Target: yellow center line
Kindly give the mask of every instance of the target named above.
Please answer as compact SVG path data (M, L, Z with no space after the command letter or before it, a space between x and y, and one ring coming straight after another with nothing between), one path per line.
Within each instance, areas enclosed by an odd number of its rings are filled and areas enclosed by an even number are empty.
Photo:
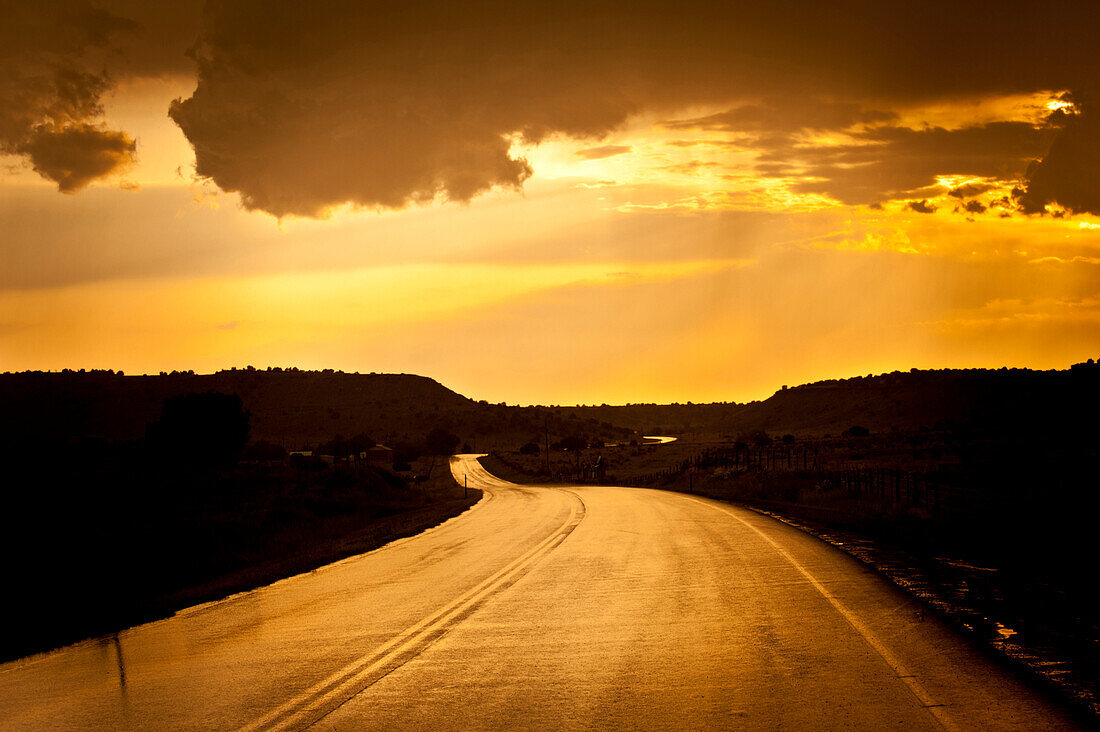
M579 522L577 506L572 503L569 516L562 525L536 546L432 615L411 626L374 651L359 658L263 716L240 728L241 732L250 732L261 729L286 729L300 724L307 715L313 714L343 696L348 698L358 692L357 685L369 685L371 676L394 662L403 655L421 650L451 623L462 618L487 598L563 541Z

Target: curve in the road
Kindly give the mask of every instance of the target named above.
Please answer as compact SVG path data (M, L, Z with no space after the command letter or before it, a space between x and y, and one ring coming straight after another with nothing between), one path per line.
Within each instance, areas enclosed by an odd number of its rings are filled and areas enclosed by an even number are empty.
M467 592L433 614L400 633L381 647L351 663L265 715L242 727L241 731L300 729L311 726L377 681L415 657L454 626L476 611L493 596L508 589L529 571L533 565L563 542L584 519L585 507L583 500L572 491L558 489L576 499L569 514L559 528L539 544ZM491 498L493 489L512 485L491 475L476 459L483 455L457 456L450 462L455 480L466 484L469 477L474 477L474 483Z
M123 632L108 641L92 641L0 666L0 729L284 729L567 728L906 728L1073 728L1074 721L976 652L936 618L925 618L912 600L846 554L787 525L748 510L678 493L607 486L521 486L494 477L470 455L452 461L454 477L487 494L476 507L428 532L269 586Z

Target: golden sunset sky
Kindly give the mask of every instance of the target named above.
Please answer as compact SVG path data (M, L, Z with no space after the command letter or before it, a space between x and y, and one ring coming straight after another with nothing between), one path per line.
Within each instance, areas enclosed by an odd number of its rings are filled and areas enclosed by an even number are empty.
M81 2L2 2L0 50L0 370L110 368L133 373L254 365L424 374L472 398L525 404L740 401L766 397L781 385L916 367L1063 367L1100 354L1100 135L1092 106L1100 73L1093 4L931 4L904 8L888 3L791 4L635 3Z

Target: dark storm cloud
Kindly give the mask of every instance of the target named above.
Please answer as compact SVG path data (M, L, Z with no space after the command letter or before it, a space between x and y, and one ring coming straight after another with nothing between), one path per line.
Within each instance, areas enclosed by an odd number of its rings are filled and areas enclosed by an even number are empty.
M631 152L633 147L622 145L605 145L603 146L592 147L576 151L575 155L586 160L602 159Z
M43 176L57 183L60 191L69 193L78 190L92 181L128 164L132 159L136 146L135 142L124 133L103 129L87 124L71 124L56 130L45 126L36 128L18 150L29 157L35 170Z
M333 204L397 207L438 197L463 201L493 186L518 186L532 173L527 163L509 156L513 138L535 143L553 134L596 140L642 110L677 110L693 104L730 104L728 113L668 126L763 130L831 129L892 121L891 104L1070 87L1096 74L1098 62L1085 18L1094 11L1090 3L1013 7L1010 12L953 3L933 3L918 14L886 2L732 4L685 3L364 3L339 0L302 4L250 1L209 4L195 53L200 79L194 95L173 105L171 113L195 148L199 173L242 195L245 205L278 214L316 215ZM873 151L837 150L808 163L829 178L820 190L843 200L877 200L886 191L910 191L928 183L929 174L964 169L975 161L982 172L1020 169L1016 146L1003 161L967 151L943 134L947 149L930 149L937 166L909 157L891 181ZM847 158L861 159L876 180L861 184L839 166ZM888 155L915 143L905 140L882 140L877 152ZM989 61L961 65L949 50L965 49L968 58ZM1028 155L1039 156L1046 148L1027 145ZM931 143L937 133L910 133Z
M966 212L976 214L986 213L987 207L979 201L975 200L970 200L965 203L964 208Z
M279 214L317 215L332 204L395 207L435 198L463 201L494 186L520 186L532 170L509 152L514 140L537 142L554 135L598 141L636 112L670 115L693 105L723 106L728 112L693 122L719 128L775 133L889 124L902 105L1040 90L1078 89L1100 77L1100 56L1095 51L1093 2L997 5L930 2L920 11L878 0L840 0L832 3L592 2L409 2L210 0L192 54L199 76L195 94L172 105L171 114L195 148L199 172L226 190L240 192L246 205ZM95 109L107 78L85 60L89 50L110 50L113 69L132 75L178 72L180 52L196 36L195 2L163 3L108 0L100 8L87 2L22 3L4 0L3 66L0 124L4 152L14 151L38 125L93 121L68 109ZM1095 184L1053 153L1037 170L1029 201L1066 197L1087 211ZM60 89L58 69L98 80L67 99ZM1066 125L1070 148L1088 147L1097 136L1092 125Z
M25 157L37 172L58 184L60 191L71 192L131 162L135 142L123 132L106 129L100 120L102 113L101 98L112 82L102 69L103 55L115 37L133 30L135 25L88 2L54 0L46 3L0 2L0 93L0 153Z
M1100 121L1098 117L1096 90L1089 93L1076 93L1072 98L1080 112L1072 116L1062 116L1059 120L1064 128L1050 148L1048 153L1029 170L1027 185L1017 193L1018 204L1024 213L1043 213L1048 204L1056 203L1072 212L1100 215Z
M902 127L878 127L854 134L854 144L816 145L776 140L758 156L757 173L769 177L809 176L817 179L793 184L798 192L824 194L847 204L861 204L933 194L937 175L960 174L1012 180L1022 175L1032 161L1046 150L1057 130L1021 122L998 122L952 130L936 127L917 129Z
M921 200L919 201L912 201L907 204L907 208L918 213L927 214L934 213L937 209L926 200Z
M118 18L124 18L130 25L128 32L115 38L110 63L117 76L157 77L168 75L193 76L195 63L187 54L188 49L195 43L199 30L204 0L172 0L168 2L152 2L148 0L101 0L101 6Z
M132 163L137 144L125 131L110 129L103 118L102 99L120 77L189 72L194 65L183 53L197 34L198 0L154 4L141 0L110 0L103 5L85 0L0 0L0 153L24 158L37 173L56 183L62 192L71 193Z

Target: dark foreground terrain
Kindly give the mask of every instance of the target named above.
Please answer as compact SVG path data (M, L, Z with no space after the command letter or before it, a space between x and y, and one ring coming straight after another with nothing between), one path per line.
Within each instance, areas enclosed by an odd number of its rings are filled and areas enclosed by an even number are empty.
M1078 698L1095 711L1100 685L1100 603L1088 558L1094 555L1100 369L1084 368L1064 371L990 370L901 372L783 389L770 399L750 404L514 407L470 401L423 377L323 372L233 370L209 376L132 377L107 372L0 375L0 427L12 458L3 495L2 544L14 598L3 610L11 628L0 654L9 658L169 613L181 607L273 581L420 531L473 503L447 474L446 453L491 450L490 470L518 482L568 481L649 486L699 493L772 511L831 535L878 566L897 569L895 580L922 588L923 596L984 642L1004 648L1076 689ZM172 422L164 407L193 387L217 390L234 402L217 429ZM366 434L391 442L393 463L373 464L353 455L375 443ZM670 445L646 446L641 434L678 434ZM310 447L312 456L290 456L284 448Z
M448 454L501 444L521 444L537 436L582 436L586 443L626 438L630 430L537 407L521 408L470 400L427 378L411 375L245 368L203 375L187 372L135 377L103 370L0 374L0 439L7 452L6 476L0 491L0 542L9 598L0 611L0 620L9 630L0 642L0 658L12 658L169 614L179 608L277 580L424 530L464 510L479 498L456 485L447 468ZM382 458L366 453L379 442Z
M171 614L178 609L269 583L422 531L464 510L479 498L475 490L465 494L450 478L414 486L385 468L311 460L244 461L228 466L205 465L186 454L155 449L145 441L23 446L16 452L19 471L6 482L3 510L0 514L0 551L4 557L6 596L0 615L5 629L0 646L0 659L10 659Z

